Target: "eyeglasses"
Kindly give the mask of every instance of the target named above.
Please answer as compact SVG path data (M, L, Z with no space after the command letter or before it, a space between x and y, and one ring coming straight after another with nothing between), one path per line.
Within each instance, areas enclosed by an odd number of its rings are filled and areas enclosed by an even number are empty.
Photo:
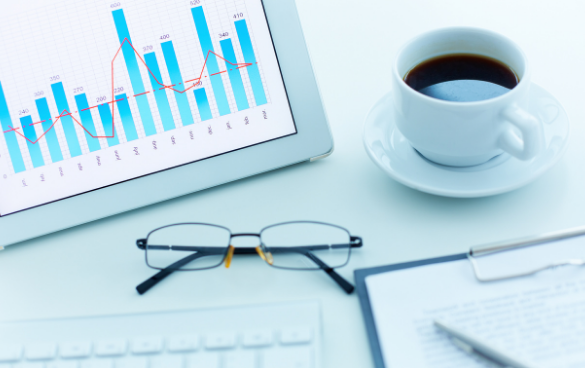
M276 224L266 227L258 233L244 233L232 234L227 227L203 223L179 223L158 228L150 232L146 238L137 240L138 248L145 251L146 264L150 267L161 271L135 288L142 295L175 271L195 271L216 268L225 262L225 267L229 268L234 255L244 255L257 254L269 265L278 268L292 270L323 270L348 294L353 293L354 287L333 269L345 266L349 261L352 248L362 247L363 243L360 237L350 235L349 231L339 226L320 222L302 221ZM233 247L231 240L237 237L257 237L260 245L254 247Z

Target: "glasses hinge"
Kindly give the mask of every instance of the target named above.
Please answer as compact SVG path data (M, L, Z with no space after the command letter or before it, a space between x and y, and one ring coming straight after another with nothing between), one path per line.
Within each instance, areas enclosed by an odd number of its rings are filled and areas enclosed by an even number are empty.
M140 249L144 250L146 249L147 239L138 239L136 242L137 247Z
M352 248L353 247L361 247L362 245L362 238L357 236L351 236L350 240Z

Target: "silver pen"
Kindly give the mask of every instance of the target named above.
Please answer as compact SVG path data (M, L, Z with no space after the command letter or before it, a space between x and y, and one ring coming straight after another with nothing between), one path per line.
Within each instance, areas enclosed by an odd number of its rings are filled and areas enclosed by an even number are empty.
M466 332L464 332L445 322L440 320L435 320L434 322L435 326L449 335L455 345L470 354L474 353L506 367L517 368L534 368L536 367L511 356L507 353L488 344L477 337L473 336Z

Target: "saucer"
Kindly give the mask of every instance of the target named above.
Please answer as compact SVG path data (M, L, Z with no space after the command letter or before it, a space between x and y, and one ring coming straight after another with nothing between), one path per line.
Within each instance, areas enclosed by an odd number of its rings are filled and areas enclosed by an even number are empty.
M453 167L440 165L429 161L415 150L395 126L391 93L387 94L373 106L366 119L364 128L363 139L366 150L371 159L392 178L405 185L420 191L442 196L468 198L495 195L514 190L530 183L550 169L563 155L567 148L570 129L568 116L559 101L543 88L533 83L531 87L529 112L541 119L544 129L545 150L536 157L527 161L521 161L504 153L481 165L466 167Z

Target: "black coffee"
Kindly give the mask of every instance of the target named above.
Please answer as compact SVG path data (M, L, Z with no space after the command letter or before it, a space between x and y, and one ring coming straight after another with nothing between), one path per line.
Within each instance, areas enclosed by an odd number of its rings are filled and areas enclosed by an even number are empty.
M519 78L509 66L495 59L483 56L468 54L451 54L437 57L427 60L416 66L407 73L404 80L410 87L428 96L443 100L461 102L481 101L499 96L514 88L519 82Z

